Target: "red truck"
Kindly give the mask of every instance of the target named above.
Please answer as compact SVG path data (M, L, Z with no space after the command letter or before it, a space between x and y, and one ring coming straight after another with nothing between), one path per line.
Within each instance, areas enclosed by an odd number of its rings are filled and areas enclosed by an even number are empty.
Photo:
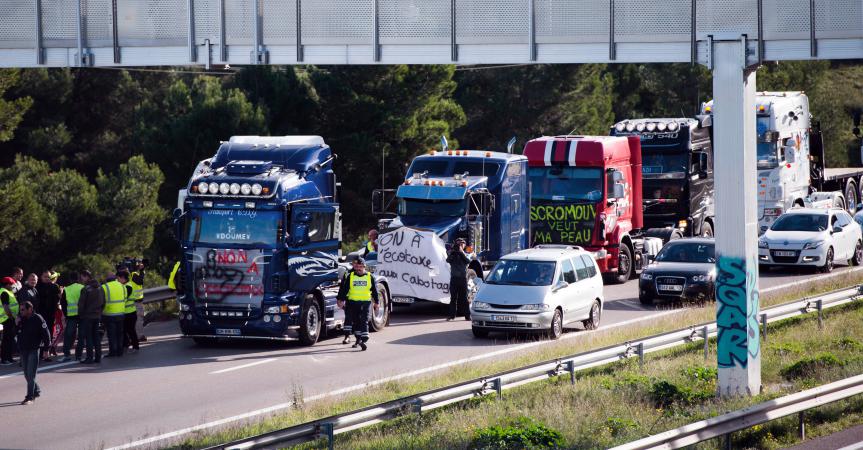
M646 262L646 254L655 254L661 244L661 239L643 239L641 144L638 136L617 137L605 136L556 136L538 138L528 142L524 150L529 166L528 174L531 185L530 232L531 245L550 244L578 245L593 253L606 280L610 282L623 283L632 277Z

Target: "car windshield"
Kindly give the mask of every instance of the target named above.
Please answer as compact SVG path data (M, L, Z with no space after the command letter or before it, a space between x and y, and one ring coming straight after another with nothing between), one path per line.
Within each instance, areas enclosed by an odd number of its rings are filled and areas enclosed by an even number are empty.
M650 178L680 178L685 176L689 159L689 155L684 153L647 153L646 150L643 157L642 174Z
M558 201L578 201L597 202L602 200L602 188L603 184L602 169L594 167L571 167L554 166L550 167L533 167L529 169L529 177L532 189L531 197L535 200Z
M466 200L462 199L458 200L430 200L408 199L400 198L398 205L398 214L401 216L416 216L439 217L461 217L465 215L466 205Z
M231 244L240 244L275 247L279 239L278 233L281 226L283 215L277 211L237 210L208 209L204 210L190 210L186 222L184 240L200 244L220 245Z
M708 263L715 263L715 244L687 242L670 242L664 246L657 256L656 260L660 262Z
M780 217L770 228L773 231L795 231L818 232L826 230L828 225L828 218L826 214L787 214Z
M546 286L551 285L555 270L555 263L551 262L516 260L510 260L504 259L497 263L489 274L486 280L488 284L518 285L531 286Z

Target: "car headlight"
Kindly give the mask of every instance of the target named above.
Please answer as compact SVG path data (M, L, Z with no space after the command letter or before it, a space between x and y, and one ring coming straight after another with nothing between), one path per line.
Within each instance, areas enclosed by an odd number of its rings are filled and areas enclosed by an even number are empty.
M766 239L762 238L761 237L758 241L758 246L759 248L768 249L769 247L768 243L767 243Z
M528 311L545 311L550 309L550 305L546 304L526 304L528 305L523 305L521 306L521 310Z
M820 247L824 242L823 240L819 240L819 241L810 242L806 243L803 247L804 250L812 249L816 249Z
M709 276L705 274L706 275L695 275L691 277L692 282L701 283L708 281L710 278Z
M641 279L646 280L644 281L649 281L653 279L653 275L649 273L643 272L641 275Z
M479 301L475 301L471 303L473 308L478 310L483 309L490 309L491 307L489 303Z

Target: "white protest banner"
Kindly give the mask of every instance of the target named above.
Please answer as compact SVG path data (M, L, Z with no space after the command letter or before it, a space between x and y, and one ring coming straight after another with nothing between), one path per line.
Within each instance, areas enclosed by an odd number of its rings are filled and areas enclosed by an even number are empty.
M446 261L447 255L444 242L433 232L416 230L408 227L403 227L381 235L378 239L378 262L375 274L388 278L392 297L409 297L448 304L450 300L449 289L450 268Z

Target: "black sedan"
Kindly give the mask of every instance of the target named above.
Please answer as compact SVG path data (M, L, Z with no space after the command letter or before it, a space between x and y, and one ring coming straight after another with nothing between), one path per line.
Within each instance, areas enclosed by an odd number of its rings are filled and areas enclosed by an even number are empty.
M667 300L671 301L688 300L702 301L715 299L715 241L711 238L692 238L669 241L660 251L655 260L642 271L639 282L639 299L642 304L649 305L656 300Z

